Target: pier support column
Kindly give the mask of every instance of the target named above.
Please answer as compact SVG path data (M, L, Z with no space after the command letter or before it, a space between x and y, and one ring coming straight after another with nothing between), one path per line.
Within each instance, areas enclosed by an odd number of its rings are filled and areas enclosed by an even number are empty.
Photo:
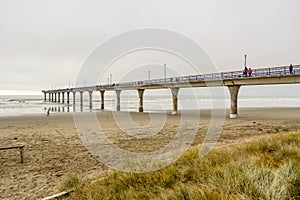
M143 99L144 89L138 89L139 101L139 112L143 112Z
M70 92L67 92L67 104L69 104L69 96Z
M50 102L51 100L51 93L48 93L48 96Z
M71 92L73 93L73 105L75 105L75 103L76 99L75 101L76 96L76 92L75 91Z
M238 94L240 87L240 85L235 85L231 86L228 86L229 92L230 92L231 100L231 109L230 118L236 118L238 117L237 108L237 104Z
M80 107L83 107L83 91L80 91Z
M54 102L58 101L57 100L57 93L55 91L54 96Z
M100 91L101 97L101 108L103 111L104 107L104 95L105 91Z
M42 92L44 93L44 101L46 101L46 92Z
M89 108L92 109L92 95L93 91L89 91Z
M178 96L179 88L171 88L172 96L173 103L173 107L172 114L177 114L178 112Z
M116 107L117 111L120 111L120 96L121 90L116 90L117 100L117 109Z
M51 101L54 102L54 93L51 93Z
M57 93L58 97L58 103L60 103L60 92Z
M62 92L62 103L65 103L64 94L64 92Z

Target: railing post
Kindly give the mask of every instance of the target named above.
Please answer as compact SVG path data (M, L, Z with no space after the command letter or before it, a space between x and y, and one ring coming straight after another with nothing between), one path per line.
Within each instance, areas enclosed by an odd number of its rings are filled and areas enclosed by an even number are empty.
M22 165L24 162L24 147L20 147L20 161Z

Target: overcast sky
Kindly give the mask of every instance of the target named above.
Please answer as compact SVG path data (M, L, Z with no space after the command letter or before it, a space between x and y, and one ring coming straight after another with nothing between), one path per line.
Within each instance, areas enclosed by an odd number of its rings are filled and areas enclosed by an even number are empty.
M300 0L294 0L206 0L183 1L175 0L154 0L150 1L140 0L81 1L71 0L67 1L61 0L25 0L0 0L0 94L10 91L38 91L55 87L73 85L82 64L89 54L100 44L113 36L123 32L146 27L155 27L177 31L193 39L204 48L220 71L240 70L243 65L243 54L248 53L248 66L259 67L264 67L294 64L300 64L300 36L299 16ZM142 79L147 79L145 74Z

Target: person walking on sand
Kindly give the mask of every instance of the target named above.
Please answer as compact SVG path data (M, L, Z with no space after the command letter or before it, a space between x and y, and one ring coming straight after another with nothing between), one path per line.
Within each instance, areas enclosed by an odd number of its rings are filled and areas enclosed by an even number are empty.
M252 77L252 69L250 67L248 71L249 77Z
M290 74L293 74L293 65L291 63L289 68Z
M50 108L48 108L47 112L47 116L50 116Z

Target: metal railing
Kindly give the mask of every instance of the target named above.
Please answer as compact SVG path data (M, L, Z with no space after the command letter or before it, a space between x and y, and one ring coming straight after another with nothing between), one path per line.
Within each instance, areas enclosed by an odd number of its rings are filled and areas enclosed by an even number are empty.
M247 74L247 76L244 75L244 71L242 70L238 71L226 72L208 74L198 75L194 75L174 77L164 79L155 79L142 81L138 81L119 83L114 84L98 85L97 88L120 87L130 87L146 85L164 84L181 83L187 83L195 81L213 81L231 79L243 78L262 77L278 76L283 75L291 74L289 66L284 66L280 67L260 68L252 69L252 73L251 75ZM294 66L293 67L292 74L300 74L300 65L296 65Z
M125 82L121 83L107 84L92 86L85 87L69 88L64 90L74 91L79 90L94 90L103 88L104 89L113 89L116 87L120 88L144 86L145 85L159 85L179 83L189 83L195 81L214 81L221 80L236 79L240 79L258 77L266 77L286 75L291 74L300 74L300 65L294 65L293 68L292 73L290 71L290 67L288 66L261 68L252 69L252 73L250 77L248 73L246 77L243 70L237 71L225 72L208 74L198 75L192 75L175 77L156 79L140 81ZM57 90L50 90L53 91L59 91Z

